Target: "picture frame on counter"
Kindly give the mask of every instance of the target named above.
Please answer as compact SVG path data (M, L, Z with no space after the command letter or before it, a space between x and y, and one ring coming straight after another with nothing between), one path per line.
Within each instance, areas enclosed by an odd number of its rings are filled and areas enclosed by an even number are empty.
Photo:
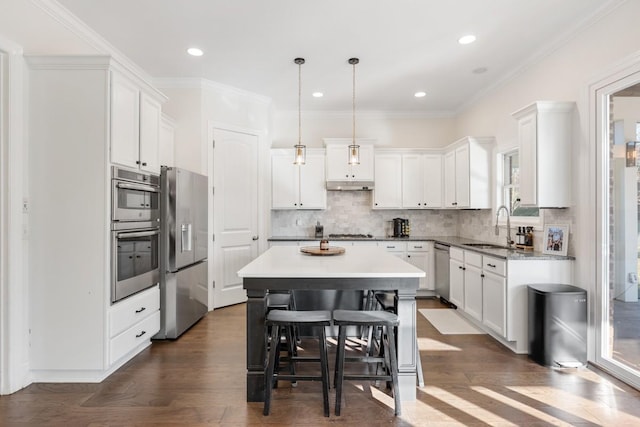
M569 233L569 226L562 224L545 224L543 236L543 248L542 252L546 254L559 255L566 256L567 254Z

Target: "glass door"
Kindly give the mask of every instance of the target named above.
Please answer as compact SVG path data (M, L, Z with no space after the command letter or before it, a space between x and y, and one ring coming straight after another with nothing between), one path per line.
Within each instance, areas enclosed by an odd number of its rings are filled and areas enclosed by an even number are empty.
M608 85L597 92L596 108L601 125L599 131L597 188L599 202L598 206L599 252L596 318L596 361L598 365L636 387L640 387L640 305L638 279L640 247L638 223L640 219L639 200L640 176L638 162L638 155L640 135L640 71Z

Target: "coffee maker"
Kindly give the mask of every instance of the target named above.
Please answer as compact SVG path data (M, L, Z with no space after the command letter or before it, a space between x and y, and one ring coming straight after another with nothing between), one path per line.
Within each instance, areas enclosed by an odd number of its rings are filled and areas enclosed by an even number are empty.
M393 237L409 237L410 230L409 221L408 219L398 218L393 218Z

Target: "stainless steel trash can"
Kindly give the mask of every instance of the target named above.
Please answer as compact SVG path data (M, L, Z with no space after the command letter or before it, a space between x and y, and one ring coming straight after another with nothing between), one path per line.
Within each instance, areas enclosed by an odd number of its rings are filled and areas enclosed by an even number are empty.
M555 367L577 367L587 364L587 296L585 290L575 286L560 284L530 284L528 288L528 325L529 357L540 365Z

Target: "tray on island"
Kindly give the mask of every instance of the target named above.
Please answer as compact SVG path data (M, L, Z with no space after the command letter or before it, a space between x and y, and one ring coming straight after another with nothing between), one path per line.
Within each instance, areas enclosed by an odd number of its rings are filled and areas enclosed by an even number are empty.
M331 255L336 255L345 253L345 248L335 246L331 246L326 249L321 249L317 246L308 246L306 247L300 247L300 251L307 254L314 255L324 256Z

